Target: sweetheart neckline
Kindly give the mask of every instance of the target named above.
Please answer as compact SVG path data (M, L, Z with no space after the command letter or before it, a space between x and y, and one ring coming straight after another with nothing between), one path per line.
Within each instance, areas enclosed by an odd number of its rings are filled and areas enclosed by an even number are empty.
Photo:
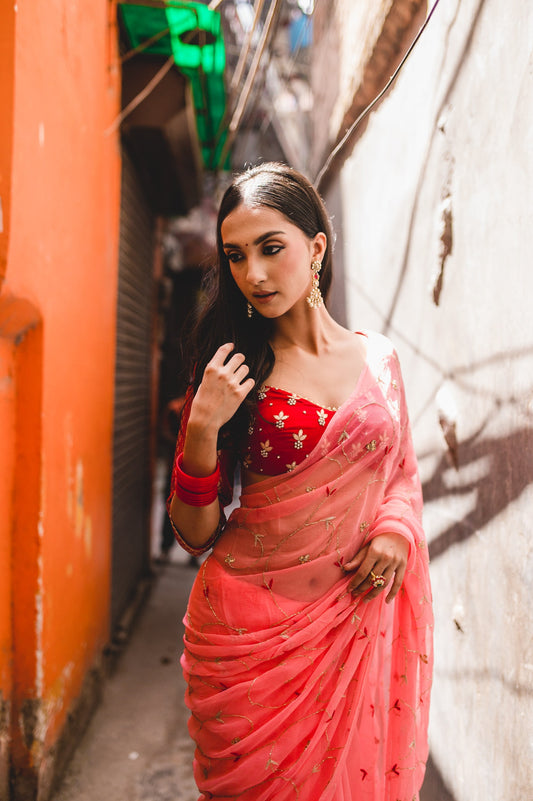
M266 392L264 391L273 390L282 393L288 396L297 400L302 400L320 409L334 412L338 411L339 407L332 407L320 404L306 397L282 388L271 385L266 384L261 387L261 391Z

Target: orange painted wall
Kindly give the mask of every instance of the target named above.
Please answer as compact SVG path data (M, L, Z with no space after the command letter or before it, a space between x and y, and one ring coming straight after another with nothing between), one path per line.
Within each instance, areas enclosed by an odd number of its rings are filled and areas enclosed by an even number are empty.
M11 173L13 100L14 78L14 56L15 18L14 3L1 3L0 8L0 105L2 111L2 124L0 128L0 290L6 267L10 220L10 181Z
M12 667L16 678L15 701L20 706L26 695L37 702L42 723L31 756L37 765L58 736L68 708L79 693L85 675L109 637L109 586L111 543L111 485L114 358L120 191L120 154L117 133L105 133L119 111L120 97L115 3L108 0L74 3L69 0L48 0L44 3L19 0L13 26L15 81L11 72L12 108L11 146L9 130L0 140L0 171L10 166L9 176L3 175L0 192L10 195L10 228L5 279L0 296L0 358L15 371L15 399L8 393L0 402L0 430L8 433L0 466L14 467L11 518L14 583L6 572L9 561L0 560L0 587L12 587L15 640ZM36 318L28 333L12 338L2 331L2 310L10 297L31 305ZM10 665L5 651L0 652L0 681ZM3 30L11 11L2 6L0 25ZM0 648L9 643L9 633L0 628ZM0 502L9 504L3 492ZM28 473L24 482L24 459Z

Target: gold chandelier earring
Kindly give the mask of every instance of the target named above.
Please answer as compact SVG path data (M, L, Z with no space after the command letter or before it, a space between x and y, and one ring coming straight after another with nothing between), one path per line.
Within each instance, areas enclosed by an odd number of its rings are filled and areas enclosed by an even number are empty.
M253 314L253 307L248 301L247 306L247 314L248 318L251 318Z
M320 290L319 281L319 275L322 264L319 260L315 260L311 263L312 281L311 291L309 295L306 299L310 307L314 309L320 308L323 304L323 298Z

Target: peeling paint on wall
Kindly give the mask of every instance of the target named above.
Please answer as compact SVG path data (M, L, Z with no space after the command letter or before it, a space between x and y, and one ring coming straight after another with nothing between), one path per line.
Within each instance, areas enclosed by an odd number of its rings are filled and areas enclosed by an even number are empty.
M432 294L435 305L439 305L444 279L444 273L446 261L452 251L453 241L452 208L452 200L449 194L442 201L438 210L439 245L438 264L436 274L433 284Z
M93 533L92 522L90 517L86 517L84 525L84 540L85 552L87 557L91 557L92 553L93 537Z
M67 508L67 516L71 521L74 515L75 497L75 483L73 465L73 424L72 413L70 412L66 415L65 422L65 442L66 486Z
M43 570L42 553L39 553L38 562L37 590L35 598L36 619L35 617L36 651L35 657L36 663L35 688L37 697L42 697L43 688L44 668L43 645L42 641L43 637ZM38 525L39 535L42 538L43 531L42 520L40 520Z
M77 539L82 536L83 529L84 507L84 487L83 464L80 458L76 463L75 480L75 508L74 512L75 518L75 532Z

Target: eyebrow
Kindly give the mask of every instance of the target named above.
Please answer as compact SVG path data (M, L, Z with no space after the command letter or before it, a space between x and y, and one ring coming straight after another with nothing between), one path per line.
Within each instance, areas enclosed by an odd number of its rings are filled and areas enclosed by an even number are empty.
M280 234L284 234L284 231L278 230L280 231L270 231L266 233L261 235L254 240L253 244L258 245L273 236ZM226 249L233 248L239 248L240 246L236 244L230 243L223 243L223 247Z

